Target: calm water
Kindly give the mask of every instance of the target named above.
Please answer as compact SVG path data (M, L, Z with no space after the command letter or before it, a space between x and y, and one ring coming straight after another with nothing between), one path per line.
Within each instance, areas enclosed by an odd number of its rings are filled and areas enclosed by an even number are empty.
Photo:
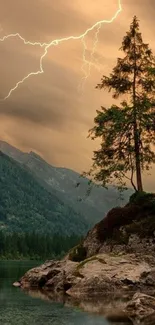
M63 303L56 303L36 297L32 297L26 294L19 289L12 286L12 283L17 280L29 269L37 265L37 262L28 262L26 261L22 262L12 261L14 262L6 261L0 261L0 324L7 325L72 325L108 325L105 319L101 316L93 315L82 312L78 308L64 307Z

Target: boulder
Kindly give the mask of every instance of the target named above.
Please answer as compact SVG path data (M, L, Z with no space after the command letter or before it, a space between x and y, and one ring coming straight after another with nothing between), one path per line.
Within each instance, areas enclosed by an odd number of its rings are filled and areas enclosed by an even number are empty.
M48 261L46 262L42 265L32 269L27 272L20 280L21 287L26 289L29 288L44 288L44 286L47 290L56 291L66 291L65 288L70 289L67 285L68 281L67 278L72 274L75 269L77 265L77 263L69 261L70 260L63 260L59 261Z
M141 293L137 292L139 293L135 293L132 299L128 303L125 309L125 311L128 315L135 325L139 324L143 325L147 325L155 324L155 297Z
M149 265L145 261L139 260L133 255L117 256L106 254L99 254L79 263L76 269L76 274L80 274L81 278L76 284L74 280L74 282L70 289L66 293L76 298L95 295L100 296L105 295L105 293L115 292L120 291L124 292L135 291L139 288L139 289L143 289L147 288L146 284L141 280L143 272L149 273L151 269Z
M13 283L13 286L16 287L20 287L21 285L21 283L17 281Z
M57 293L58 292L63 291L69 295L76 298L91 296L102 296L106 293L114 292L118 290L124 292L135 291L140 288L144 290L150 288L152 282L152 288L154 285L153 278L155 270L150 268L149 264L141 259L140 260L133 254L124 255L104 254L106 253L93 256L81 262L73 262L69 260L55 261L49 261L44 264L29 271L20 279L20 284L22 288L42 288L49 291Z

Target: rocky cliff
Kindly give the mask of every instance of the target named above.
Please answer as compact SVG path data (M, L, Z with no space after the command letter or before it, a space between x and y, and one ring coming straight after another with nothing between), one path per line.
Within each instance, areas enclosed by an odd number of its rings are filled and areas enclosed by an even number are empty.
M149 315L150 323L154 319L155 307L155 299L153 296L155 288L155 194L150 194L142 193L139 195L135 194L130 198L130 202L123 208L117 208L113 209L107 214L106 218L96 225L93 229L89 231L85 239L78 246L71 250L63 260L59 261L48 261L44 264L27 272L20 280L19 284L22 288L27 289L37 288L47 292L51 292L55 295L64 294L80 300L111 296L127 297L128 298L122 308L123 315L135 324L144 324Z

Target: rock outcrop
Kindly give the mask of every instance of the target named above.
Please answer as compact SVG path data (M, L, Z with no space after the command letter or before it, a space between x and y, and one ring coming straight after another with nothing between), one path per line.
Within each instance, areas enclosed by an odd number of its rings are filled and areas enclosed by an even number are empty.
M71 281L72 274L73 274L75 270L78 263L73 262L68 260L63 260L61 261L48 261L46 262L42 265L37 267L30 270L21 278L19 282L21 287L25 289L36 288L45 288L55 293L61 291L65 291L70 288L71 284L69 281Z
M83 242L83 246L86 251L86 256L89 257L95 254L106 252L108 253L112 252L116 254L120 253L120 252L125 254L132 253L142 254L143 256L148 254L155 257L155 194L148 194L143 196L139 198L135 201L134 199L123 208L119 207L114 208L108 212L107 216L97 224L95 225L93 229L89 231L86 237Z
M130 203L123 208L118 208L112 209L102 221L89 231L85 239L77 247L73 248L63 260L59 261L47 261L42 265L27 272L19 281L21 288L30 290L34 288L43 290L52 296L62 294L83 301L91 297L102 298L110 295L115 296L119 293L119 297L127 297L125 304L122 305L122 309L119 313L111 314L107 314L107 319L127 319L133 322L133 324L149 324L150 325L155 323L155 298L153 297L155 290L155 194L149 194L136 199L133 197ZM146 319L150 321L146 323ZM105 310L102 311L106 314Z
M150 325L154 325L155 323L155 297L148 295L140 293L136 293L133 297L129 302L125 308L125 311L126 313L130 318L133 322L133 324Z
M146 292L151 289L155 288L155 269L148 264L144 259L140 259L133 254L124 255L105 254L99 254L89 258L81 262L73 262L69 260L55 261L49 261L42 265L27 272L20 280L20 284L22 288L42 288L55 293L63 292L75 298L85 298L91 296L103 296L107 293L116 292L128 293L132 291L135 292L139 290Z

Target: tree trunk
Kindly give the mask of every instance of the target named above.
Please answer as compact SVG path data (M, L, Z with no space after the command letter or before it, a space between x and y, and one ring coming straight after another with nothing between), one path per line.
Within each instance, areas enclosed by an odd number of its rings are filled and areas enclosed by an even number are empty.
M136 61L136 51L135 46L134 47L134 62L135 60L134 69L133 87L133 100L134 118L134 138L135 154L136 172L137 190L139 191L143 191L142 179L141 172L140 156L140 152L139 137L140 137L138 128L137 123L137 117L136 100L136 72L137 68ZM134 45L135 45L135 40L134 41Z
M140 165L141 164L137 163L136 168L137 183L138 192L139 191L143 191L142 179L141 174L141 170Z
M139 191L143 191L142 179L141 172L140 155L139 142L139 138L137 124L136 120L135 118L134 125L134 134L135 150L135 154L136 170L136 174L137 186L137 190Z

